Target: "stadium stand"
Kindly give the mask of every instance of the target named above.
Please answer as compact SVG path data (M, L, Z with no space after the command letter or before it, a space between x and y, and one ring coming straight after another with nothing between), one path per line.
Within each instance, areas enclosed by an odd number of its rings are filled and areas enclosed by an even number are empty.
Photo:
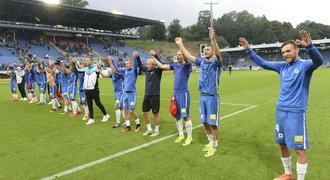
M242 67L245 63L245 59L238 59L234 65L234 67L238 67L238 68Z
M257 65L254 61L250 60L247 61L245 66L247 67L252 66L257 66Z
M330 51L328 50L322 50L320 51L324 58L324 64L328 66L329 68L330 62Z
M162 22L154 20L130 16L114 14L109 12L101 11L78 7L61 4L57 6L53 6L44 2L35 0L0 0L0 16L2 21L8 21L30 23L35 26L39 27L41 23L50 27L58 26L62 29L67 30L71 30L75 27L75 31L82 28L87 35L92 33L86 29L95 29L99 31L110 32L104 34L111 34L110 31L113 32L119 31L125 29L132 28L149 25L158 24ZM42 19L41 22L37 22L35 17L39 17ZM119 32L116 36L123 37L133 37L127 34L125 36L119 36ZM42 29L41 27L36 29ZM83 31L79 31L80 34Z
M0 63L2 68L8 64L14 63L18 63L20 62L17 56L16 55L16 51L14 47L14 44L10 41L9 40L10 36L8 36L5 32L1 31L0 32Z
M15 56L0 56L0 64L7 64L16 63L20 63L19 59Z
M98 54L104 57L110 56L110 55L115 57L119 57L120 55L118 49L114 48L112 45L112 43L106 40L100 39L91 39L89 42L89 47L93 50L97 52Z
M96 51L99 55L106 57L112 54L110 52L111 50L111 48L107 48L105 44L100 43L96 42L93 42L89 43L89 44L92 50Z
M220 51L221 53L226 54L223 58L224 64L234 64L234 67L240 69L247 69L250 65L253 66L257 66L253 61L248 58L245 61L246 56L244 51L242 47L238 46L234 48L229 48L221 49ZM258 55L262 57L264 59L270 61L282 61L284 60L280 52L280 47L282 43L276 42L277 43L265 44L265 43L258 45L252 45L251 48L258 53ZM323 39L313 40L313 44L318 48L324 57L324 66L330 67L330 39L324 38L326 39ZM299 56L304 59L309 59L308 55L304 49L303 47L299 52ZM234 63L229 63L233 61L234 59Z
M52 46L47 40L43 40L40 35L34 34L21 34L16 37L16 42L30 53L34 55L39 59L43 59L46 57L50 56L54 58L56 58L62 56L62 54L61 53L57 51L57 49Z
M149 53L140 49L131 47L123 43L117 43L112 46L117 49L122 53L124 57L129 56L127 57L132 57L133 52L135 51L139 52L140 57L142 62L148 61L146 60L150 57Z
M119 50L120 54L123 54L123 57L132 57L133 52L135 51L139 52L140 57L142 62L145 63L150 57L150 56L149 52L146 51L138 48L129 46L126 44L122 42L118 42L114 44L113 47ZM160 57L162 62L167 64L171 62L166 59L161 57Z
M0 64L8 64L14 62L24 62L35 58L40 59L51 56L54 59L60 57L64 60L70 57L82 58L88 56L93 56L97 59L111 55L117 58L124 58L125 53L115 48L110 48L102 49L105 43L99 39L110 38L115 41L118 38L132 38L136 39L140 36L132 31L137 27L162 23L159 21L136 17L116 14L95 10L77 7L62 4L55 6L36 0L0 0L0 40L6 41L0 48Z

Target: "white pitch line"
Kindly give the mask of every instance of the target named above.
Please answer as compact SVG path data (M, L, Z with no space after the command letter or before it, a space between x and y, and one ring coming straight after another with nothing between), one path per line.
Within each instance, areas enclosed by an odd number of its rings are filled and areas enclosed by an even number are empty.
M163 141L178 135L178 133L174 133L165 137L157 139L147 143L128 149L109 156L99 159L89 163L78 166L68 170L66 170L50 176L42 178L41 180L49 180L64 176L81 170L91 167L109 160L119 157L124 155L141 149L152 145ZM241 113L245 111L247 111L256 107L258 107L255 105L251 105L253 106L248 107L230 114L222 116L221 119L222 120ZM193 129L199 128L203 126L203 124L199 124L201 125L194 126Z
M220 101L220 104L228 105L239 106L246 106L251 107L256 105L245 104L241 104L231 103L221 103ZM198 102L199 102L199 101L198 100Z
M224 103L220 102L220 104L226 105L241 106L245 106L250 107L255 105L246 104L242 104L228 103ZM160 100L164 100L169 101L172 99L168 98L160 98ZM100 94L103 96L115 96L112 94ZM191 100L190 102L194 102L199 103L200 101L195 100ZM137 98L142 99L145 97L139 96L137 96Z

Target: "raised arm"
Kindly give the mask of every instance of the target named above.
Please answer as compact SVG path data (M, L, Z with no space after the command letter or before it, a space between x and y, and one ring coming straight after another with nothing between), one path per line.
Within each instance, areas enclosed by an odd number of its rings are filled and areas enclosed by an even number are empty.
M133 52L134 65L134 69L135 69L139 68L137 67L142 68L142 62L140 58L139 54L136 50L135 52Z
M37 67L38 65L34 63L32 63L31 66L31 68L30 68L33 74L36 74L38 69ZM39 73L39 72L38 71L38 73Z
M182 57L185 64L189 64L190 62L182 53Z
M146 65L141 62L140 64L139 62L138 68L139 66L139 71L147 72L148 71L146 67ZM141 74L143 73L138 73Z
M169 65L167 65L160 63L153 55L152 58L157 65L158 67L159 68L163 70L171 70Z
M280 67L282 64L282 62L270 62L263 59L254 52L250 47L249 43L244 37L240 37L239 39L239 43L246 51L246 52L253 61L259 66L265 69L272 70L279 72Z
M109 56L108 59L108 63L109 63L111 72L112 72L116 74L120 74L116 71L116 67L119 68L118 66L117 66L113 68L115 69L111 68L111 65L113 65L113 57Z
M141 60L138 52L134 52L133 55L135 61L135 55L136 57L136 61L139 68L139 70L138 75L142 75L142 71L144 71L145 73L146 69Z
M195 57L191 55L189 51L185 48L183 44L182 39L181 37L176 37L175 40L176 43L185 57L189 60L194 63L196 63L195 58Z
M72 61L76 67L78 71L82 71L82 70L85 66L81 64L77 61L78 60L74 58L70 61Z
M151 56L156 57L158 55L156 53L152 48L149 52L149 53Z
M100 74L103 78L109 77L109 73L107 70L106 72L101 70L101 69L98 68L98 70Z
M302 46L306 48L306 50L308 53L313 62L313 64L317 67L321 66L323 64L323 60L324 61L322 56L317 49L312 43L312 41L311 34L304 30L300 30L302 31L299 31L300 37L301 35L301 40L297 39L296 42L297 44Z
M37 72L40 73L44 71L44 62L41 60L37 65Z
M118 73L124 73L125 71L125 69L123 68L119 68L116 62L115 64L113 61L113 59L110 55L108 58L108 63L109 61L110 67L112 72L117 74Z
M160 58L157 54L152 48L150 51L151 52L149 52L151 56L155 58L161 63L162 63Z
M53 74L56 75L56 65L54 63L50 62L50 65L49 63L48 67Z
M116 67L113 65L113 58L112 57L108 57L108 61L110 65L110 67L112 71L117 71Z
M142 62L140 58L139 53L135 51L134 53L133 51L134 65L134 69L140 68L139 69L139 70L138 74L141 75L143 70L143 72L146 72L147 70L146 66L142 63Z
M43 70L44 72L45 68L44 61L42 59L40 62L40 66L41 70Z
M77 63L75 63L76 66L78 70L81 69L85 68L84 67L84 65Z
M24 67L24 70L28 70L28 68L29 64L27 62Z
M52 64L52 60L51 59L53 58L48 58L48 65Z
M64 72L64 73L69 75L71 71L69 70L71 69L67 69L64 65L65 64L61 64L60 66L59 64L59 69Z
M218 63L221 62L222 59L220 55L220 50L217 42L215 37L216 37L214 30L214 29L209 27L208 29L209 31L209 35L211 39L211 43L213 44L215 56Z
M6 73L8 75L12 74L10 72L10 68L8 67L7 66Z
M54 66L47 66L49 67L45 67L45 72L49 75L53 76L55 79L56 75L56 69L54 69Z
M33 69L34 63L30 63L27 67L28 70L33 71Z
M99 74L104 78L109 77L109 73L107 70L106 72L102 70L100 63L99 65L98 63L97 67Z

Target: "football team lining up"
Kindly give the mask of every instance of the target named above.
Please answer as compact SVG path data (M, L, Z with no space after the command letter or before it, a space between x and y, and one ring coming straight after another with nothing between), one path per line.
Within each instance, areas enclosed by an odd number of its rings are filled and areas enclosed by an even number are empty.
M159 115L160 103L160 84L163 71L174 71L174 92L171 102L170 111L176 122L178 133L175 143L183 142L182 146L188 146L193 142L192 133L193 128L192 121L189 116L190 110L190 94L188 88L188 82L193 63L200 67L199 89L200 95L199 103L200 119L201 125L197 127L203 126L209 143L202 148L205 157L210 157L216 154L218 145L218 126L220 122L220 115L219 80L222 67L222 61L214 30L209 28L209 34L211 43L206 45L204 51L205 56L201 58L193 56L185 47L180 36L174 39L180 50L176 53L177 63L168 64L162 64L161 60L153 50L150 51L150 56L145 65L142 64L138 52L133 53L134 60L129 58L125 61L125 67L120 67L112 57L108 58L111 71L104 70L100 64L94 64L92 57L87 57L84 63L80 63L75 59L70 59L68 68L60 61L49 61L47 67L43 62L26 64L23 71L20 67L8 68L13 101L18 101L18 95L15 90L17 85L22 97L20 100L27 101L25 87L28 92L29 103L34 103L38 101L34 91L36 81L40 92L40 104L46 104L46 84L48 83L50 102L52 108L49 112L55 112L64 106L64 111L60 114L66 114L72 111L71 118L81 114L82 110L76 101L76 96L79 89L79 100L84 110L83 120L87 120L86 125L95 124L93 106L93 100L103 114L102 122L106 122L110 117L103 105L100 98L100 91L98 85L99 76L112 78L114 90L116 121L112 128L117 128L121 126L120 118L124 116L124 126L123 133L131 131L130 115L134 117L136 133L141 130L141 126L138 113L136 109L136 84L139 69L146 73L145 92L142 105L142 113L146 126L143 136L158 136L160 132L160 119ZM248 41L243 37L239 37L239 44L243 47L247 54L256 64L265 69L277 72L280 76L280 93L276 109L276 118L275 139L280 148L282 161L285 173L274 179L294 179L291 164L291 155L289 149L294 149L297 155L297 180L303 180L307 171L307 156L306 151L309 147L306 123L306 114L309 86L313 71L323 64L323 57L312 43L311 34L301 29L300 34L301 38L294 41L288 41L282 44L280 49L285 61L279 62L270 62L263 59L251 49ZM311 59L303 60L298 56L299 46L303 46ZM140 146L136 150L174 136L174 134ZM151 126L149 114L150 110L152 111L155 127ZM129 153L130 149L126 151L119 154ZM184 124L186 131L187 136L184 135ZM244 110L255 107L255 105L244 109ZM110 159L117 154L105 158ZM80 83L77 88L78 78Z

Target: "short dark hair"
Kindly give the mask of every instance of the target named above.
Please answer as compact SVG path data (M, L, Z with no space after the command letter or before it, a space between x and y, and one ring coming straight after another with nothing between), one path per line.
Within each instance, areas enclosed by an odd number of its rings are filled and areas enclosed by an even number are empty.
M280 49L281 48L282 50L283 47L289 44L293 45L294 49L298 49L298 47L297 43L293 40L290 40L285 42L281 45Z

